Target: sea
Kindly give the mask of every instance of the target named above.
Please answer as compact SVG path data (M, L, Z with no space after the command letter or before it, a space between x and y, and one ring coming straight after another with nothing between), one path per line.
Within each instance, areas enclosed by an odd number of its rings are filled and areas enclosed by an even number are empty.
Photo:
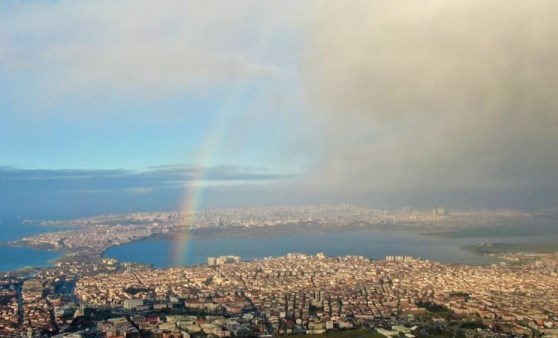
M55 251L39 250L27 247L18 247L4 246L0 245L0 271L11 271L26 267L42 267L51 265L51 261L59 257L62 253ZM14 241L29 236L52 231L59 231L59 228L48 228L40 226L36 224L24 224L22 218L12 217L2 217L0 225L0 243Z
M253 237L249 236L206 238L193 237L184 243L177 243L170 239L157 239L140 241L113 247L105 252L105 257L131 262L150 264L155 267L164 268L179 265L191 266L206 263L208 257L217 257L223 255L231 255L240 256L242 260L250 260L280 256L295 252L310 254L323 253L329 256L342 256L351 255L362 256L374 259L383 259L389 255L401 255L447 263L455 263L479 265L500 262L496 257L476 254L462 248L464 246L491 242L508 243L547 243L551 241L558 241L558 235L532 236L512 236L507 235L484 237L480 231L478 237L443 237L424 235L409 231L371 230L349 230L323 233L308 233L288 235L274 235ZM60 256L61 252L37 250L25 247L0 246L0 271L10 271L29 266L38 267L51 265L52 260ZM0 242L5 242L44 232L60 231L60 228L47 228L34 224L23 224L20 219L4 219L0 225ZM177 258L173 255L177 246L183 246L184 257Z
M303 234L261 237L201 238L194 238L185 243L175 243L171 240L150 240L131 243L111 248L105 252L105 256L123 261L140 262L162 268L178 265L188 266L207 263L207 257L216 257L224 255L240 256L242 260L252 260L285 255L289 253L303 253L310 254L323 253L328 256L342 256L351 255L362 256L374 259L383 259L389 255L401 255L447 263L456 263L477 265L498 263L500 261L497 257L476 254L462 248L462 246L492 242L515 243L546 243L553 240L558 240L558 237L550 238L546 236L513 237L469 238L447 238L423 235L408 231L368 230L357 231L348 230L343 232L320 233L316 234L309 233ZM185 245L184 256L178 259L173 254L176 245Z

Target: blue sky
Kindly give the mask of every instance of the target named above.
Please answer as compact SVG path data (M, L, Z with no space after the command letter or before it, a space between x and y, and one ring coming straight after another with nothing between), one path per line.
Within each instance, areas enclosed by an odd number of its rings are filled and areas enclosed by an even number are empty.
M536 5L518 1L360 1L350 2L291 1L191 2L166 0L155 2L142 1L50 2L0 1L0 183L0 214L9 212L59 215L179 207L190 185L199 181L207 186L205 206L347 202L381 206L415 205L545 207L557 205L558 140L554 128L558 123L558 103L552 90L558 83L558 50L551 38L557 33L555 1L539 1ZM175 176L176 167L183 171L221 172L220 175ZM37 209L24 203L34 200ZM67 177L68 169L79 177ZM173 172L160 168L173 165ZM122 173L107 179L115 170Z

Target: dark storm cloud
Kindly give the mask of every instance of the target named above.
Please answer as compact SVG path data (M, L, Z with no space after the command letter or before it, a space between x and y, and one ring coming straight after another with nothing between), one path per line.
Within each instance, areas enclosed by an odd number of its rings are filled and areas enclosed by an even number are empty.
M554 41L558 33L558 3L554 1L397 1L378 1L330 2L316 6L301 69L307 97L315 107L316 115L323 123L317 143L323 150L323 160L309 178L313 186L324 192L359 196L417 196L459 204L469 195L468 203L492 199L487 196L500 196L501 200L533 202L533 191L540 200L557 201L554 192L558 187L558 133L554 130L558 124L558 46Z

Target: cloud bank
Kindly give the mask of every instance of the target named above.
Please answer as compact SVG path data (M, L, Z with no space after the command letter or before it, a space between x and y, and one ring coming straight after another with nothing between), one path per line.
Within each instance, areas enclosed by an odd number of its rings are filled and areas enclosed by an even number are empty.
M254 169L236 166L201 167L182 165L168 165L151 168L143 171L119 170L52 170L0 167L0 216L31 215L35 217L68 217L105 212L114 212L152 210L166 210L179 209L190 189L198 190L195 186L202 185L201 196L195 196L207 208L224 207L230 205L247 206L242 202L236 201L239 195L255 204L262 195L262 187L273 182L288 179L291 175L274 173L264 169Z

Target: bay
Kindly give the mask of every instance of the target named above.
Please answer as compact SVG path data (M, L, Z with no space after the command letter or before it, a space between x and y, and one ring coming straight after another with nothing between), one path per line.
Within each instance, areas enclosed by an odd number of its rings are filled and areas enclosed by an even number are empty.
M26 267L42 267L51 265L50 261L60 256L60 252L53 251L39 250L27 247L0 246L0 271L11 271ZM7 242L21 239L25 237L53 231L60 231L60 229L43 227L35 224L23 224L19 218L8 218L4 217L0 226L0 242Z
M329 256L359 255L374 259L382 259L389 255L398 255L411 256L445 263L482 264L498 263L498 258L476 254L460 248L461 246L488 242L487 238L445 238L422 235L406 231L364 230L366 231L353 231L339 232L258 237L208 238L192 238L185 243L177 243L172 240L159 239L130 243L111 248L105 252L105 256L123 261L144 263L163 268L175 265L194 265L207 263L207 257L214 257L224 255L233 255L240 256L242 260L251 260L297 252L311 254L322 252ZM514 237L490 238L489 242L522 243L546 242L550 239L545 236L531 236L529 237ZM184 255L179 260L174 257L175 247L184 245Z
M26 267L43 267L51 265L50 261L60 256L61 252L38 250L26 247L0 247L0 271L11 271Z
M322 252L329 256L359 255L375 259L382 259L388 255L405 255L447 263L480 264L489 264L499 262L495 257L478 255L466 250L461 249L461 246L490 242L513 243L532 243L558 241L558 237L554 234L549 236L524 236L510 237L484 236L461 238L427 236L408 231L368 230L357 231L351 230L326 233L307 233L292 235L273 235L262 237L246 237L191 238L185 243L178 243L170 239L156 239L131 243L111 248L105 252L105 256L124 261L151 264L156 267L170 267L176 265L194 265L207 263L207 256L236 255L245 260L259 259L271 256L280 256L292 252L312 254ZM0 271L15 270L26 266L41 267L50 265L50 261L60 256L61 252L37 250L25 247L0 247ZM33 224L22 224L20 219L4 220L0 226L0 242L6 242L41 233L63 230L59 228L47 228ZM185 247L183 257L177 260L174 253L181 246Z

